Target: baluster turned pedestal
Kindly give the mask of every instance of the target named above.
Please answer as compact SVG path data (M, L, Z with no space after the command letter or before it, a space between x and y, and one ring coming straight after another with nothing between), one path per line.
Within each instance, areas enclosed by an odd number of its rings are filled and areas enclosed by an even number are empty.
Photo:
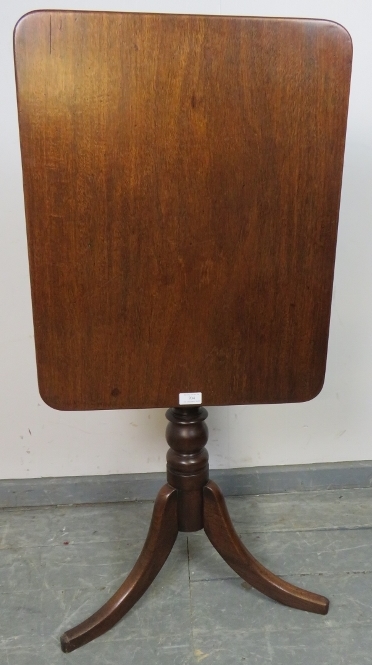
M266 595L288 606L326 615L329 605L328 599L299 588L280 579L259 563L244 546L232 525L222 493L216 484L209 480L208 454L205 448L208 438L208 429L206 425L207 411L202 407L175 407L167 410L166 416L169 421L166 431L166 438L170 448L167 454L167 484L162 487L156 499L148 535L141 553L132 571L119 589L96 613L61 636L62 651L72 651L106 632L124 616L148 588L162 567L171 551L179 531L190 532L204 528L209 540L232 569L251 585Z

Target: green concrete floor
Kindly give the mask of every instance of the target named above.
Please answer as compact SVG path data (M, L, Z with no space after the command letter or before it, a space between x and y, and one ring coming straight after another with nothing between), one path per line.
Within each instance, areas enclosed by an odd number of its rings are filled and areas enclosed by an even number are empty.
M142 548L152 511L152 502L143 502L0 510L0 665L197 665L273 664L278 665L366 665L371 663L372 643L372 489L358 489L229 498L227 503L237 531L254 556L274 572L296 584L329 597L331 601L330 613L324 617L286 608L265 597L240 580L213 549L203 532L189 535L180 534L171 555L151 588L121 622L104 636L70 654L60 652L59 635L97 609L121 583Z

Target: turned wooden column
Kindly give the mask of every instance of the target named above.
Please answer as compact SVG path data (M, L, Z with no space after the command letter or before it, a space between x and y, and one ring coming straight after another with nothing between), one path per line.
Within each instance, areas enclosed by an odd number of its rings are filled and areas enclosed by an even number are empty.
M166 416L169 421L166 430L166 439L170 447L167 456L167 482L178 491L178 531L189 532L200 530L204 527L203 518L203 488L209 480L208 452L205 448L208 438L208 430L205 420L209 414L204 407L191 406L193 407L178 407L167 409Z

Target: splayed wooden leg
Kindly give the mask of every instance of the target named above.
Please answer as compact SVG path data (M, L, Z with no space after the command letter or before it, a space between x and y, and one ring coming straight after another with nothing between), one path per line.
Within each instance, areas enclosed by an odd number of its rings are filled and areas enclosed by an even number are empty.
M135 565L125 581L115 594L95 613L77 626L64 633L61 638L61 647L64 652L70 652L89 642L107 631L117 623L132 607L148 588L159 572L169 555L176 539L178 531L177 514L177 491L166 484L160 491L155 502L152 519L147 537L142 551Z
M204 529L212 544L228 564L245 580L264 594L288 606L321 614L327 614L329 603L327 598L304 590L286 582L269 571L252 556L240 540L230 519L222 493L216 484L208 479L208 454L205 447L208 437L208 429L205 423L207 412L204 407L175 407L167 411L168 424L166 435L170 448L167 455L167 483L160 491L155 502L152 520L144 547L133 569L123 584L106 604L85 621L65 633L60 639L63 652L70 652L89 642L110 629L125 615L148 588L165 562L175 542L178 531L190 532Z
M210 541L222 557L238 575L262 593L287 606L320 614L327 614L329 606L328 599L320 595L312 593L297 587L281 579L268 570L253 557L243 544L235 530L228 512L222 492L213 481L209 481L204 488L204 529Z

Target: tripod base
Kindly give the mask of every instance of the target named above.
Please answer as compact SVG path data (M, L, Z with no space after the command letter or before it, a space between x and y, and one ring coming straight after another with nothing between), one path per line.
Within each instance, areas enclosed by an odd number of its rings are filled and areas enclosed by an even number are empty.
M129 611L150 585L162 567L171 551L179 531L195 531L203 528L212 544L232 569L253 587L284 605L324 615L328 613L329 603L327 598L304 590L286 582L272 573L256 560L245 547L233 527L222 493L217 485L208 479L208 456L204 448L209 433L204 421L207 416L206 410L198 407L168 409L167 417L170 422L167 428L167 440L172 449L168 453L168 484L164 485L157 496L148 535L141 553L133 569L117 592L96 612L82 623L66 632L60 639L63 652L70 652L91 641L109 630Z

